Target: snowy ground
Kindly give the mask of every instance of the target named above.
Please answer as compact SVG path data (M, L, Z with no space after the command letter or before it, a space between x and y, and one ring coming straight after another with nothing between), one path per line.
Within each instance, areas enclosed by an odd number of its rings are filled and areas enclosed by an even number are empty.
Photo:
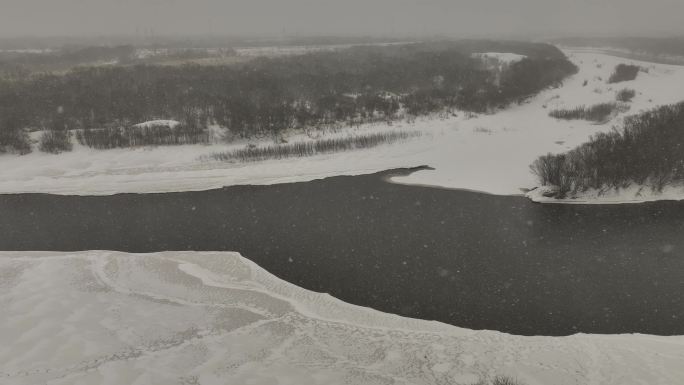
M418 130L425 133L422 138L365 150L296 159L276 160L243 164L200 160L203 155L232 148L243 148L246 143L240 142L230 145L192 146L107 150L93 150L76 145L74 152L57 155L35 152L26 156L0 155L0 193L45 192L60 194L98 195L125 192L157 192L202 190L237 184L269 184L311 180L328 176L365 174L393 168L429 165L436 169L417 172L409 176L393 178L393 182L475 190L504 195L521 193L521 189L534 187L537 182L528 167L537 156L550 152L562 152L584 142L594 133L609 130L625 116L658 106L684 100L684 67L641 62L593 52L567 51L569 58L580 67L580 72L567 80L562 87L545 91L521 105L512 106L495 114L471 117L464 113L442 119L436 117L419 119L414 123L400 122L388 128L385 124L363 126L334 133L342 136L393 129ZM560 121L547 116L550 109L614 101L616 91L626 87L638 90L630 111L616 116L609 123L598 125L582 121ZM618 63L635 63L649 69L632 81L609 85L605 81ZM645 190L639 198L625 191L616 194L612 202L663 198ZM684 188L672 188L668 197L684 198ZM305 135L298 134L286 139L291 143L298 140L312 140ZM585 200L593 200L589 194Z
M562 199L552 197L544 196L546 192L553 191L553 187L549 188L545 186L532 190L525 194L530 200L540 203L575 204L619 204L638 203L669 200L684 200L684 184L669 185L664 187L660 192L653 191L650 186L644 186L633 184L625 188L608 188L600 190L593 189L583 192L579 192Z
M684 65L684 56L680 55L664 54L655 54L650 52L611 47L581 47L565 46L564 50L573 50L583 52L589 52L600 53L631 59L658 63L678 65Z
M284 282L235 253L170 252L144 255L96 251L76 253L0 252L0 384L246 384L469 384L497 375L509 375L529 385L613 385L648 384L674 385L684 383L684 337L574 335L570 337L518 337L490 331L470 331L439 323L404 318L346 304L327 295L310 292Z

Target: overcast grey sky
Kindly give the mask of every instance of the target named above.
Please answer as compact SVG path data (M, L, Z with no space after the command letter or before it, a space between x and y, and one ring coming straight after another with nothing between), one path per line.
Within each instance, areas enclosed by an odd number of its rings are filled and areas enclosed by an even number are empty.
M0 37L98 35L148 33L153 30L156 35L206 35L298 35L426 35L439 34L459 36L516 36L590 35L636 35L651 34L684 35L684 0L0 0Z

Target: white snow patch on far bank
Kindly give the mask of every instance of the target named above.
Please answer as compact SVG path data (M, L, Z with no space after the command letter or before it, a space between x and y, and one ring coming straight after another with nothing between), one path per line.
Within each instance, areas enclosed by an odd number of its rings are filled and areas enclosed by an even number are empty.
M471 57L482 59L493 59L499 61L499 62L508 64L516 62L524 59L528 56L513 53L499 52L486 52L484 53L472 53Z
M173 128L174 128L181 124L180 123L180 122L173 120L151 120L153 121L148 121L141 123L140 123L133 125L133 127L138 128L166 127Z
M502 374L510 376L528 385L569 384L624 385L651 384L678 384L684 382L684 338L640 335L576 335L568 337L519 337L491 331L472 331L439 323L403 318L344 303L327 295L310 292L278 279L237 253L183 252L139 254L93 251L76 253L32 252L0 252L0 302L4 306L0 316L0 379L3 384L167 384L171 383L232 384L403 384L468 383Z
M420 138L370 149L300 158L244 163L206 161L208 154L245 147L247 143L238 141L231 144L195 145L98 151L76 145L73 152L56 155L35 152L26 156L0 155L0 193L40 192L45 193L87 195L103 195L128 192L137 193L203 190L241 184L269 184L307 181L330 176L366 174L394 168L428 165L435 169L417 172L409 176L392 178L393 182L451 188L468 189L503 195L522 194L521 190L538 184L528 167L540 155L567 151L584 142L594 133L610 130L627 115L684 100L684 67L641 62L592 52L566 51L570 59L580 67L579 73L567 79L561 87L544 91L523 103L492 114L474 115L460 112L453 116L419 118L414 122L396 122L390 127L384 124L370 124L329 133L321 137L360 135L391 130L421 131L424 135ZM616 93L625 87L637 90L630 111L619 114L606 124L598 125L590 122L557 120L548 116L549 110L614 101ZM633 63L648 69L632 81L607 85L607 80L618 63ZM300 133L285 137L289 143L316 139ZM253 144L265 145L274 143L269 138Z

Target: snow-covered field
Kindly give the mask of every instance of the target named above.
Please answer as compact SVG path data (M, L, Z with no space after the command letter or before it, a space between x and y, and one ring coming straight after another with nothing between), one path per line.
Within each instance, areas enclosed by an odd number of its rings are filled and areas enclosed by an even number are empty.
M474 116L464 113L446 118L421 118L414 122L399 122L390 127L380 124L347 129L333 134L340 136L397 129L422 131L426 134L419 139L372 149L295 159L277 160L242 164L202 160L203 156L219 151L244 147L246 143L113 150L99 151L76 145L73 152L56 155L35 152L26 156L0 155L0 193L42 192L60 194L110 194L124 192L160 192L210 189L239 184L269 184L311 180L328 176L365 174L393 168L428 165L436 169L417 172L409 176L393 178L393 182L475 190L498 194L521 194L521 189L534 187L537 183L528 166L537 156L550 152L562 152L584 142L594 133L609 130L625 116L658 106L684 100L684 67L641 62L593 52L567 51L569 58L580 67L580 72L566 81L562 87L545 91L520 105L514 105L495 114ZM616 92L627 87L637 91L629 112L621 113L603 126L583 121L562 121L548 117L549 110L614 101ZM634 63L648 69L632 81L609 85L606 81L617 63ZM649 190L636 197L624 192L618 193L611 202L662 198ZM668 197L684 198L684 188L672 188ZM287 138L288 142L312 139L300 133Z
M661 63L665 64L684 65L684 56L680 55L666 54L655 54L651 52L606 46L604 47L576 47L568 46L563 49L570 50L574 50L582 52L588 52L601 53L631 59Z
M75 253L0 252L0 384L328 384L469 384L498 375L507 375L529 385L613 385L648 384L674 385L684 383L684 337L574 335L570 337L518 337L490 331L472 331L434 322L403 318L344 303L329 296L307 291L278 279L236 253L171 252L141 255L99 251Z

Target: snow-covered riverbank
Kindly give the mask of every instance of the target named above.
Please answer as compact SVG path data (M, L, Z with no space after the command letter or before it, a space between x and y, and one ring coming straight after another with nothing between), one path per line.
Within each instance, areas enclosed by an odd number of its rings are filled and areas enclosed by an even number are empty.
M424 132L421 138L370 149L309 157L248 163L234 163L207 161L205 156L214 152L245 147L245 141L227 145L163 147L137 149L93 150L76 145L73 152L54 155L35 152L26 156L0 155L0 193L40 192L45 193L86 195L203 190L238 184L270 184L312 180L329 176L366 174L388 169L428 165L434 168L403 177L393 178L393 182L451 188L461 188L503 195L521 194L521 189L533 187L537 182L527 166L539 155L566 151L584 142L594 133L611 130L625 115L684 100L684 67L641 62L593 52L566 51L571 60L580 67L579 73L566 80L562 87L547 90L520 105L514 105L495 114L474 116L464 113L444 118L421 118L414 122L398 122L389 127L383 124L346 129L332 134L337 136L356 135L397 129ZM616 92L624 88L637 90L630 111L619 114L606 124L599 125L583 121L561 121L548 116L549 110L614 101ZM648 69L632 81L609 85L605 81L618 63L634 63ZM287 139L289 143L313 139L303 134L295 134ZM269 144L265 140L256 145Z
M554 192L554 188L546 186L529 191L526 196L534 202L543 203L570 204L622 204L639 203L659 201L675 201L684 200L684 185L668 185L659 191L651 186L645 186L633 184L625 188L598 190L591 189L583 192L570 193L566 198L560 199L553 196Z
M487 331L473 331L433 322L403 318L344 303L329 296L310 292L278 279L236 253L171 252L142 255L98 251L76 253L0 252L0 340L0 381L4 384L113 384L130 383L163 384L173 383L232 384L469 384L498 375L508 375L528 385L569 384L623 385L638 384L676 384L684 382L684 338L640 335L578 335L567 337L522 337Z

